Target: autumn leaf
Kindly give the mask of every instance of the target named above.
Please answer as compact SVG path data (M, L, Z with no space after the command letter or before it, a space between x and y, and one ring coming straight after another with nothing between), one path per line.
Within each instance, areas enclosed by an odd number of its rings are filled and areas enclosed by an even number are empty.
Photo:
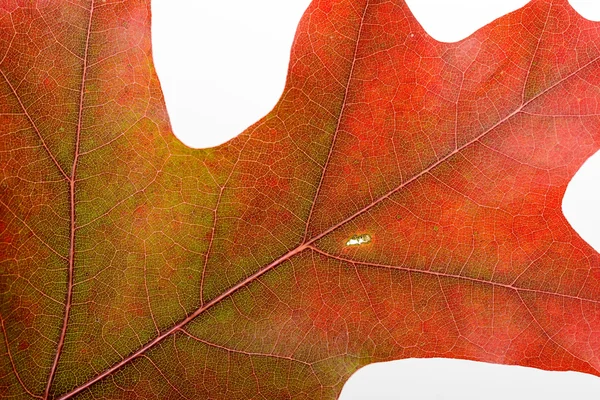
M536 0L456 43L438 43L425 33L402 0L314 0L300 23L294 43L286 89L273 111L233 140L215 149L191 150L173 136L152 60L148 1L5 1L0 4L0 241L1 289L0 390L6 398L321 399L336 398L346 378L361 366L378 361L414 357L447 357L600 374L600 256L573 231L560 210L566 186L581 164L599 148L600 26L579 16L565 0Z

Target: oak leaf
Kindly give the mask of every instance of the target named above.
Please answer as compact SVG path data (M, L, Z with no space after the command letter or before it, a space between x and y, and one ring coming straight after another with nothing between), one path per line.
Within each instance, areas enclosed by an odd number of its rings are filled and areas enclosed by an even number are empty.
M402 0L314 0L300 23L294 43L286 88L274 110L233 140L215 149L196 150L186 147L173 136L152 60L148 0L26 1L7 0L0 3L0 312L0 392L11 398L334 399L351 373L370 362L412 357L446 357L600 374L600 258L572 229L560 210L566 186L581 164L600 147L600 25L580 17L565 0L536 0L456 43L438 43L425 33Z

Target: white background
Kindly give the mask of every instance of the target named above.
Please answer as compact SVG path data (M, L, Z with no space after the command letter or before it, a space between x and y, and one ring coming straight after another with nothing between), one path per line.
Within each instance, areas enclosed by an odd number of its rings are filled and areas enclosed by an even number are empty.
M152 26L154 57L174 131L178 138L191 147L211 147L227 141L269 112L280 96L284 86L291 46L297 24L310 0L152 0L153 17ZM600 395L600 379L594 376L570 372L550 372L521 367L496 365L449 359L412 359L368 365L355 373L346 384L341 396L341 400L374 399L417 399L422 400L509 399L522 400L539 399L598 399ZM458 41L502 15L526 4L527 0L406 0L412 11L430 35L441 41ZM588 160L569 185L563 204L564 213L579 234L599 251L600 247L600 168L600 152ZM600 2L596 0L570 0L571 5L587 18L600 21Z

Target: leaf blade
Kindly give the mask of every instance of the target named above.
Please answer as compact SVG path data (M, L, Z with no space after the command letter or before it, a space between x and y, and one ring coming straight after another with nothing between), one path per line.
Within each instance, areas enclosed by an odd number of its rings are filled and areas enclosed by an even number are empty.
M51 396L92 395L97 389L109 397L125 397L129 386L142 394L167 393L171 396L246 398L266 394L285 397L331 398L337 396L345 377L367 362L403 357L446 356L597 373L594 341L579 345L594 333L598 255L572 231L559 209L568 178L599 145L594 104L574 105L598 95L593 73L600 55L590 39L598 35L597 25L580 20L565 2L537 0L456 44L441 44L425 36L403 2L314 2L301 23L286 91L273 112L237 138L216 150L192 151L173 139L151 62L147 4L102 4L104 30L93 31L89 100L94 104L85 115L80 93L79 123L89 121L81 154L77 214L83 221L77 230L73 317L69 319L64 361L54 364L58 374ZM345 246L351 237L370 238L358 246ZM506 35L509 26L521 42ZM194 382L199 375L214 384ZM389 77L401 78L385 88ZM77 364L79 377L69 373Z

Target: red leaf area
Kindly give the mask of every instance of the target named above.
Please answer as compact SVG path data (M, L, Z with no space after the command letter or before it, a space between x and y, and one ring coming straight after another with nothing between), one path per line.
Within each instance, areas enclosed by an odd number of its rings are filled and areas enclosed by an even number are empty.
M4 1L0 2L0 311L0 391L5 398L200 399L327 399L337 397L345 380L358 368L372 362L411 357L446 357L600 374L600 256L575 233L560 212L566 185L582 163L600 147L600 26L579 16L565 0L535 0L457 43L438 43L425 33L402 0L315 0L304 15L293 45L287 87L273 111L236 138L216 149L190 150L173 136L151 56L149 1Z

